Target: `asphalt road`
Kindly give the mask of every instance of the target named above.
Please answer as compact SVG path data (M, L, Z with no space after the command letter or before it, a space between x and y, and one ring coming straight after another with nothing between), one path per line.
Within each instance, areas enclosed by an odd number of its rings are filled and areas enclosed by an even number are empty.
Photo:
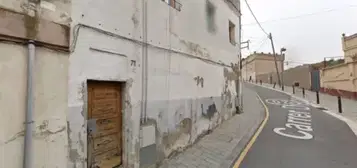
M252 86L268 107L270 116L267 123L253 145L245 156L240 168L357 168L357 138L347 124L327 114L320 110L293 99L288 95L265 88L248 84L247 88Z

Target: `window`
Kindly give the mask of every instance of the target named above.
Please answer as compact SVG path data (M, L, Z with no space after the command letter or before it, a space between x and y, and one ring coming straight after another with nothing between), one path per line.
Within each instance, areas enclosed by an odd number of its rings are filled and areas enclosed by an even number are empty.
M163 0L161 1L165 2L170 6L174 8L179 11L181 11L182 4L177 0Z
M236 45L235 36L235 24L233 24L230 20L229 22L229 39L231 44Z

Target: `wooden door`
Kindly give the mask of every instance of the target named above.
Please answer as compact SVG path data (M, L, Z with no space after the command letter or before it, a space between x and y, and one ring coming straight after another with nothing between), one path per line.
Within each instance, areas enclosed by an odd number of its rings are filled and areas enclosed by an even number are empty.
M92 81L88 81L88 168L112 168L121 165L122 161L122 114L121 112L122 108L121 101L121 90L120 83Z

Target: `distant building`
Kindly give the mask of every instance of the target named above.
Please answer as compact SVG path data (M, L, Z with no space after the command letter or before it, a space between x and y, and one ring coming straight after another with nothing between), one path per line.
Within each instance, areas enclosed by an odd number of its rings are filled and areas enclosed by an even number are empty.
M343 34L342 39L342 47L344 52L345 62L346 63L357 61L357 33L350 36L345 36L347 35Z
M344 63L322 69L320 73L321 79L321 91L334 95L340 95L349 98L357 99L357 33L350 36L343 34L342 37L342 48L344 52L344 58L345 62Z
M257 78L257 76L274 72L276 73L276 68L274 59L274 55L270 53L260 53L254 52L254 53L250 55L242 61L242 75L243 79L248 81L251 80L255 81ZM276 58L277 62L278 70L280 73L283 68L283 64L285 57L278 54ZM275 82L279 83L276 81L275 81Z
M308 64L304 65L302 65L285 70L283 76L284 77L283 81L285 86L289 86L296 85L302 88L308 89L315 90L314 87L318 87L320 81L319 78L315 79L314 80L314 75L312 74L313 70L312 66ZM265 74L257 75L257 79L258 81L262 80L263 83L272 83L277 82L277 74L274 72L273 72Z

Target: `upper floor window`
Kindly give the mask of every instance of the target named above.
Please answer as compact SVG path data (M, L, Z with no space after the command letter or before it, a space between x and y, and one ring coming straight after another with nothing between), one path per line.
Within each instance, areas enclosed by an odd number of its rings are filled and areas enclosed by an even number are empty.
M229 22L229 39L231 44L236 45L235 36L235 24L230 21Z
M161 1L165 2L170 6L174 8L179 11L181 11L182 5L179 1L180 0L163 0Z

